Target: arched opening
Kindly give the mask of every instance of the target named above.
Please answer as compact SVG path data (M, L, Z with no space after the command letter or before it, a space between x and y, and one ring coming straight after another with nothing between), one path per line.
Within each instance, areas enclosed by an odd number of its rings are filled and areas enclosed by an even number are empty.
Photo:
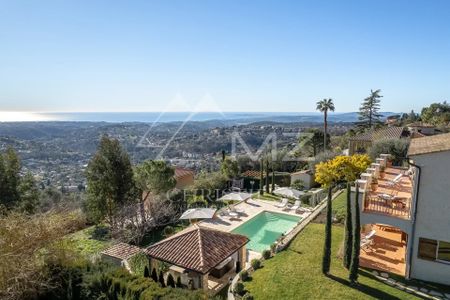
M381 224L367 224L362 226L361 237L360 266L385 272L387 272L405 276L406 270L406 263L407 243L408 235L399 228L393 226Z

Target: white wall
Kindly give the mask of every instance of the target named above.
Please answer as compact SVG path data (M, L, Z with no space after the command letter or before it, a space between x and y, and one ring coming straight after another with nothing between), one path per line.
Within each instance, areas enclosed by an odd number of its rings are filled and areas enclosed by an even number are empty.
M420 237L450 242L450 151L447 151L411 157L415 163L421 167L417 212L412 256L411 273L411 277L414 278L446 284L450 284L450 264L429 261L418 258L418 245Z

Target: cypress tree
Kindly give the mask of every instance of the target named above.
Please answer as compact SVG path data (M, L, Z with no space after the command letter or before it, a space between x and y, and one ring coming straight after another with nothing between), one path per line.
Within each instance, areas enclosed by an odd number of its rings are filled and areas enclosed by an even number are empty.
M174 289L175 285L175 282L173 276L169 273L168 277L167 278L167 286L169 287L173 287Z
M259 186L260 192L259 190L261 196L262 194L263 196L263 172L264 174L263 165L263 159L261 156L260 167L260 188Z
M269 162L267 157L266 164L266 180L265 187L266 193L269 193Z
M346 208L347 212L345 222L345 233L344 248L344 252L343 263L345 268L349 269L351 260L352 252L353 230L352 220L351 199L351 187L349 182L347 182L347 195Z
M157 273L155 268L152 269L151 277L154 282L158 282L158 278Z
M274 170L272 170L272 183L271 192L273 193L275 189L275 179Z
M149 278L150 276L148 266L145 266L144 271L144 277Z
M359 189L356 185L355 208L355 214L353 224L354 222L353 233L353 249L351 259L350 268L349 279L352 284L356 284L358 277L359 260L360 252L360 222L359 199Z
M327 205L326 225L325 228L325 239L323 256L322 265L322 273L326 275L329 274L331 261L331 244L332 210L332 187L330 186L328 190Z
M162 287L166 287L166 286L163 273L162 270L159 272L159 282L161 286Z

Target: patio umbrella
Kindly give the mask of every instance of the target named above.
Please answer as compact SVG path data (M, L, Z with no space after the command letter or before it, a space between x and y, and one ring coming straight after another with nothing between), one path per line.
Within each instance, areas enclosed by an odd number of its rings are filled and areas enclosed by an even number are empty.
M298 199L303 195L306 193L289 187L283 187L274 190L274 194L287 197Z
M216 211L216 209L206 208L193 208L185 211L180 218L180 220L183 219L211 219L214 215Z
M248 193L242 192L233 192L228 194L227 194L218 199L220 201L243 201L249 199L252 195Z

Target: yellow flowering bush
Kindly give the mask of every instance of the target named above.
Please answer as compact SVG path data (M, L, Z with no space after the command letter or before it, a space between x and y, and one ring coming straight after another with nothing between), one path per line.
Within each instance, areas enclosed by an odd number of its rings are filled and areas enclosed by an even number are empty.
M350 182L356 180L359 175L370 165L371 161L368 155L364 154L357 154L350 156L337 156L330 160L320 163L316 165L316 169L315 180L323 186L329 186L336 183L344 181Z

